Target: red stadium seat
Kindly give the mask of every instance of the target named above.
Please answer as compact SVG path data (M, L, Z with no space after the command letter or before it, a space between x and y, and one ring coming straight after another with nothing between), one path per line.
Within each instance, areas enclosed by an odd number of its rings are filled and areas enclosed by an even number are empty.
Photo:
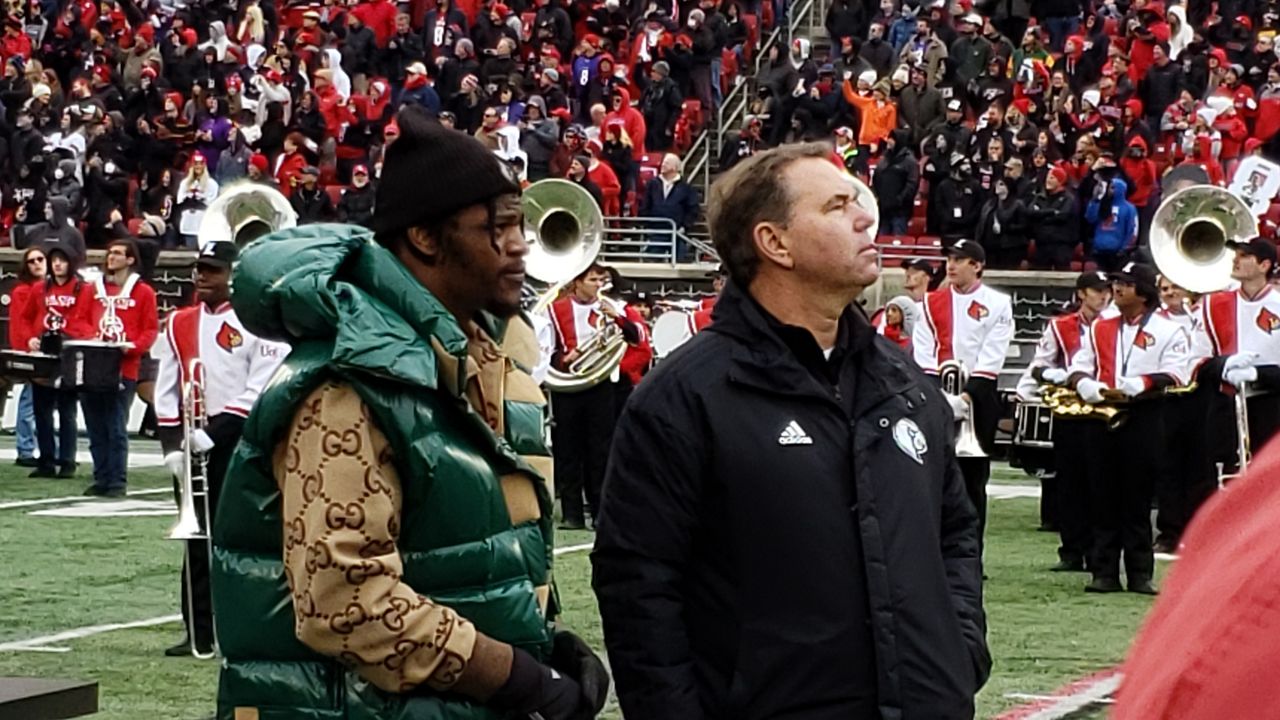
M136 218L131 218L127 221L126 226L130 235L136 237L143 221L143 218L135 217Z
M1070 270L1073 272L1082 272L1083 264L1079 261L1075 261L1073 260L1070 264Z
M921 216L916 216L909 219L907 229L907 234L912 236L919 237L927 233L926 225L927 227L926 218Z
M919 236L916 240L917 253L930 256L940 256L942 253L942 241L940 237L934 236Z
M752 61L755 49L758 45L759 41L759 19L756 14L748 13L744 13L742 18L747 28L747 37L746 42L743 48L744 59L748 64Z
M913 209L912 218L925 218L927 213L927 203L923 198L918 196L913 205Z

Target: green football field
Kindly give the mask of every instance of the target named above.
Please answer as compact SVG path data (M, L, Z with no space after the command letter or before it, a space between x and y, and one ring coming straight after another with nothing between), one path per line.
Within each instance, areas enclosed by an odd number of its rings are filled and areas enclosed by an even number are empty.
M164 658L161 651L180 638L178 583L182 546L164 538L174 519L169 479L160 467L130 470L130 497L115 501L77 497L88 483L86 465L76 480L32 480L6 459L0 475L0 675L92 679L100 683L100 719L157 718L184 720L213 716L217 662ZM988 718L1082 677L1114 666L1122 657L1151 599L1126 593L1102 596L1083 594L1085 575L1044 572L1055 559L1056 536L1037 531L1037 499L1017 497L991 501L987 543L986 605L995 671L978 699L978 717ZM563 622L599 649L603 644L594 601L589 587L588 532L559 534L556 573L565 610ZM995 483L1027 485L1026 477L1008 469L996 471ZM158 452L154 443L135 443L137 451ZM1086 708L1070 717L1090 717L1102 710ZM612 703L605 717L621 717Z

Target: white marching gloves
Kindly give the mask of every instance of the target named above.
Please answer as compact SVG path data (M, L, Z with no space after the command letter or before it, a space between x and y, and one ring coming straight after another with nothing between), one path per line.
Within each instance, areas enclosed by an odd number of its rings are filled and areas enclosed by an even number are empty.
M1100 403L1104 400L1102 392L1106 387L1102 383L1090 378L1083 378L1076 384L1076 389L1082 399L1088 403Z
M962 420L968 416L970 411L969 406L969 402L965 400L963 396L955 395L946 395L947 399L956 420Z
M1259 355L1254 352L1240 352L1227 357L1223 365L1224 374L1228 371L1254 366L1259 359Z
M197 453L206 453L213 449L215 445L214 441L210 437L203 429L196 429L191 432L190 439L192 452Z
M1044 381L1056 385L1064 385L1069 375L1066 369L1059 368L1047 368L1041 371L1041 376Z
M1146 390L1145 382L1139 377L1120 377L1116 388L1128 397L1134 397L1140 394Z
M1242 384L1256 382L1258 375L1257 368L1252 366L1231 369L1226 371L1223 378L1229 383L1239 389Z
M185 472L185 453L178 451L167 453L162 460L165 466L176 479L182 480Z

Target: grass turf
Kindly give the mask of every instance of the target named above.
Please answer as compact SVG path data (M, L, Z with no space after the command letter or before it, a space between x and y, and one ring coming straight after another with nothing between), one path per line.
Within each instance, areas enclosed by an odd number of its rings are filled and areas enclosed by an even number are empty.
M141 620L177 613L181 545L164 539L173 517L66 518L30 515L36 508L0 509L0 644L84 626ZM1039 514L1035 499L992 500L988 530L986 603L995 665L991 679L978 697L978 717L989 718L1019 703L1004 696L1009 693L1043 694L1079 677L1111 666L1120 660L1151 600L1131 594L1099 596L1081 592L1087 576L1044 572L1055 559L1056 536L1035 531ZM115 631L57 644L70 652L0 652L0 675L94 679L100 683L101 718L108 720L145 717L187 720L212 716L217 668L215 662L162 658L161 651L181 638L179 623ZM598 648L603 646L594 598L590 591L590 567L586 551L559 556L556 570L564 608L563 623ZM0 503L27 498L77 496L87 482L87 468L74 480L28 480L26 469L0 466ZM131 469L130 489L165 488L170 483L161 469ZM590 543L589 532L563 532L556 538L560 548ZM997 482L1021 480L1016 470L996 472ZM612 704L603 717L618 720L620 715ZM142 497L154 501L164 494Z

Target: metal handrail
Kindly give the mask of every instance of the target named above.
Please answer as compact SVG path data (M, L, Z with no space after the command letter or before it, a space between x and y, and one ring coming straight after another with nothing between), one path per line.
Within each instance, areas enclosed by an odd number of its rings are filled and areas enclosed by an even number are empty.
M702 241L689 237L672 219L655 217L607 216L605 220L604 242L599 258L608 263L635 262L657 265L662 264L674 267L680 263L681 247L687 247L696 256L704 254L717 258L714 248Z

